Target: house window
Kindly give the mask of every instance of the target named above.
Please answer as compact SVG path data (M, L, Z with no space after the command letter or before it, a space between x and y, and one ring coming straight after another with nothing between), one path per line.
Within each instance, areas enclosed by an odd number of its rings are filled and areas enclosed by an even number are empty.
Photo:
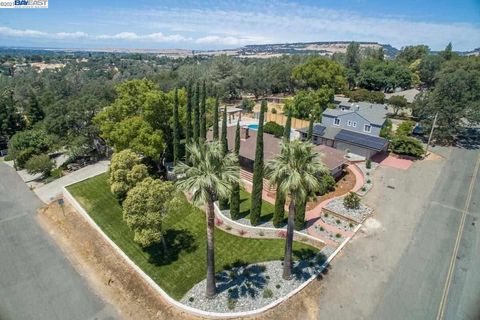
M340 119L336 118L334 120L334 125L335 125L339 126L340 124Z
M347 126L352 126L352 121L349 120L347 123Z
M353 127L356 127L357 126L357 122L355 121L353 121L352 124Z
M371 126L369 124L365 124L364 127L364 132L371 132Z

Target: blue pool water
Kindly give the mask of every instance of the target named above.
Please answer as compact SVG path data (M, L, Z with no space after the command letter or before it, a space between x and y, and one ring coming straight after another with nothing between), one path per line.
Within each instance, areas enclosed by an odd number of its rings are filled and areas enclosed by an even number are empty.
M251 124L247 126L249 127L248 128L252 130L257 131L258 129L258 124Z

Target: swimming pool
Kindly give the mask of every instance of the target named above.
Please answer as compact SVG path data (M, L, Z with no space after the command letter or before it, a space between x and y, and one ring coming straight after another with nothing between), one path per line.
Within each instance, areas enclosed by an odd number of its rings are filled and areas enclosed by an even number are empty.
M257 131L258 129L258 124L251 124L247 126L249 127L248 128L252 130Z

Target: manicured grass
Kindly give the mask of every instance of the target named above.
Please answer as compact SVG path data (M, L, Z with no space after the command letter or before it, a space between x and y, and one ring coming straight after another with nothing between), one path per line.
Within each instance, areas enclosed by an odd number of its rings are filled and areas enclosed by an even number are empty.
M205 278L206 270L206 226L204 213L199 209L191 205L185 200L176 214L169 217L163 222L169 252L165 255L158 245L144 250L133 242L133 233L122 220L122 208L111 193L104 173L103 174L71 186L67 188L106 234L140 267L170 295L179 300L197 283ZM241 238L216 229L215 234L215 246L216 270L221 272L227 264L232 264L239 260L249 263L281 259L283 257L284 239L270 240ZM299 243L294 243L295 254L315 253L319 251L315 248Z
M241 188L240 195L240 216L249 219L250 212L251 206L251 194L245 190ZM262 200L261 216L260 219L263 222L272 220L275 209L274 205L264 200ZM286 219L286 213L285 216Z

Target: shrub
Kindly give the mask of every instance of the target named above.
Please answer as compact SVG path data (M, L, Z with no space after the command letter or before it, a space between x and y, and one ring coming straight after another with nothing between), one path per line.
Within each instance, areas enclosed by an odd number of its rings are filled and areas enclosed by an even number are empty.
M17 155L15 159L15 164L19 170L25 168L26 163L34 154L35 156L35 150L32 148L27 148L27 149L20 151Z
M366 163L366 167L367 169L371 169L371 159L367 159Z
M348 92L347 94L350 99L351 102L359 102L364 101L374 103L384 103L385 97L384 93L380 91L370 91L366 89L356 89L358 90Z
M194 297L190 297L189 300L191 302L195 301L194 300Z
M259 236L264 236L264 232L262 231L260 231L259 234Z
M399 136L409 136L413 131L413 130L415 123L414 121L409 120L401 123L398 127L396 131L396 135Z
M358 209L360 206L360 198L356 193L352 192L350 192L346 197L345 195L344 199L343 203L346 209Z
M327 217L330 215L327 213L325 213L324 216Z
M25 163L25 167L27 170L29 174L36 174L41 173L44 177L48 177L50 174L55 165L48 155L34 155Z
M268 275L267 274L265 278L268 280L270 279L270 276Z
M266 123L265 124L263 128L264 132L264 133L268 133L273 135L276 137L282 137L283 135L284 130L284 126L278 124L275 122L271 121Z
M271 111L272 114L276 114L277 112L276 108L272 108Z
M282 285L278 284L276 286L277 289L281 288L281 286Z
M252 111L254 106L255 106L255 102L251 100L247 99L243 99L240 106L243 110L250 112Z
M248 233L244 230L239 230L238 233L240 236L243 236Z
M281 230L278 232L278 236L282 238L286 238L287 232L285 230Z
M367 190L366 187L362 187L361 190L361 191L365 192Z
M370 184L371 182L371 180L369 178L366 182L368 183L366 184Z
M353 228L354 226L354 224L350 222L349 225L350 228Z
M384 125L381 130L379 135L384 138L386 139L390 139L392 136L392 124L391 120L387 118Z
M413 156L419 158L424 155L424 149L420 141L412 137L404 136L397 136L390 142L390 147L391 151L397 154Z
M273 293L272 290L271 290L267 288L263 291L262 297L263 295L263 298L269 298L273 297Z
M228 232L229 231L232 229L230 226L226 226L225 228Z
M369 176L370 176L370 172L366 172L366 175Z
M319 191L321 195L323 195L329 192L331 192L335 190L335 185L336 183L334 177L330 174L324 174L320 180L320 187Z
M341 220L337 219L336 222L336 224L340 224L341 222Z
M341 234L340 233L336 233L335 237L338 238L342 237L341 236Z
M62 168L56 168L52 170L50 174L51 177L57 179L63 176L63 172Z
M320 231L324 231L324 229L321 225L319 229Z
M229 310L233 310L235 308L236 304L236 299L234 299L230 297L229 297L227 301L227 307Z

